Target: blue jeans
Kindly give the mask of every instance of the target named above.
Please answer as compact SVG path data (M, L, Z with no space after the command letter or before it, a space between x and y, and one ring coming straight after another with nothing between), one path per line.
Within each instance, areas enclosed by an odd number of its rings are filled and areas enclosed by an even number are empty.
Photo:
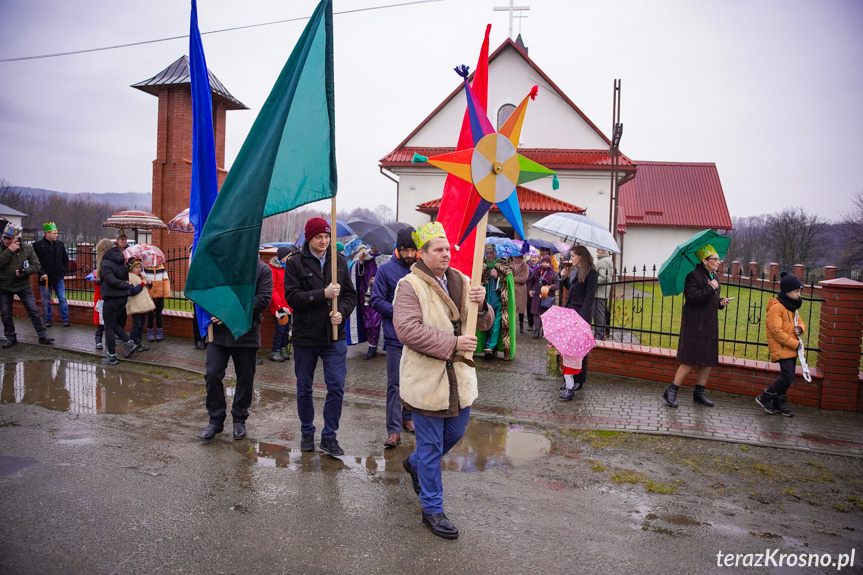
M400 398L399 373L400 364L403 348L399 345L388 345L386 356L387 378L386 405L386 425L388 434L401 434L403 421L409 421L413 418L410 411L402 406Z
M470 407L462 409L457 417L442 418L425 416L418 413L413 413L416 439L416 451L409 456L411 465L417 471L421 489L420 497L424 514L443 513L443 493L441 460L464 435L469 419Z
M47 287L40 281L40 291L42 303L43 318L46 323L52 323L51 292L52 288L59 302L59 306L62 322L69 322L69 315L68 304L65 293L65 287L64 280L60 278L54 286Z
M290 330L291 324L289 319L288 323L281 325L276 320L273 340L272 351L274 352L286 347L290 341Z
M314 425L315 412L312 391L313 380L318 358L322 360L327 393L323 411L324 426L321 438L335 438L339 425L343 401L345 383L347 342L341 340L325 346L293 346L295 371L297 382L297 404L302 434L314 434L316 429Z

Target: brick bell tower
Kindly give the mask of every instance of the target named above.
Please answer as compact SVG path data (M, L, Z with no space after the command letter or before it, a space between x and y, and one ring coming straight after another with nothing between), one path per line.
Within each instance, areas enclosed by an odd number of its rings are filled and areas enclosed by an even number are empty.
M158 125L156 158L153 162L152 212L166 223L189 207L190 199L193 126L192 102L189 58L184 55L154 77L131 86L158 97ZM218 186L222 185L227 175L224 167L225 155L226 111L231 110L244 110L249 109L230 94L221 82L209 70L209 81L211 86ZM168 252L192 246L192 234L165 230L153 230L152 243L161 248L169 259L175 256ZM183 286L172 277L172 289L182 290Z

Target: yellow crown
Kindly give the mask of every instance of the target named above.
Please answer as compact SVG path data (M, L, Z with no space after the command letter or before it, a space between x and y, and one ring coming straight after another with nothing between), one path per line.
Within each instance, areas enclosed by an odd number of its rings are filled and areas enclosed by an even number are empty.
M44 232L57 231L57 225L53 222L48 222L43 224L43 228Z
M416 231L412 232L412 237L418 249L421 249L424 244L436 237L441 237L446 238L446 234L443 225L438 221L434 222L430 222L418 228Z
M696 257L700 263L704 259L713 255L719 255L715 249L711 244L708 244L703 246L695 252Z

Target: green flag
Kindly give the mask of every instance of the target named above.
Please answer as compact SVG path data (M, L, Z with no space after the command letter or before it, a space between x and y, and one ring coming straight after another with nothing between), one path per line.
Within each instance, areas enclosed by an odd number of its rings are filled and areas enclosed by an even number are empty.
M218 318L238 337L250 330L256 279L256 262L263 218L337 195L337 181L335 145L332 20L332 0L321 0L296 45L246 139L227 177L208 217L192 260L185 288L186 296Z

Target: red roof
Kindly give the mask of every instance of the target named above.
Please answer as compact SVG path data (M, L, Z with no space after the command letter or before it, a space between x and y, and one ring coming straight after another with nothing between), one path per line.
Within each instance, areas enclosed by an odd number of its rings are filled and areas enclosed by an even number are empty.
M620 186L620 209L619 226L652 226L732 229L732 223L715 163L637 162L638 168L637 176Z
M611 142L599 129L557 86L528 56L515 42L508 38L489 56L489 65L507 49L514 49L554 91L610 146ZM418 150L421 148L405 148L407 142L456 96L462 93L464 86L462 81L456 89L437 106L393 151L380 161L383 167L406 165L400 162L394 162L391 158L401 152L409 150ZM531 150L523 150L519 149L519 153L548 167L561 169L568 168L572 165L580 169L584 166L591 166L598 169L601 165L598 159L579 161L583 159L574 157L567 159L560 159L561 165L555 166L546 161L542 161L528 154ZM591 156L599 154L609 158L608 151L598 150L532 150L536 153L544 152L558 154L586 155ZM626 156L620 153L620 170L634 169L633 164ZM424 148L428 150L442 150L431 155L455 150L453 148ZM408 165L413 154L411 151L407 159ZM472 73L468 79L472 82L474 74ZM610 160L606 160L606 165L610 164Z
M526 213L551 213L562 212L583 213L584 209L541 193L520 186L516 186L516 191L518 198L521 212ZM422 203L417 206L417 211L428 213L436 213L439 209L442 198L436 199ZM489 211L496 212L501 212L494 203Z
M610 169L611 157L608 150L535 149L518 149L520 154L550 169L556 170L567 169L578 169L582 170L597 169ZM416 153L428 157L454 152L456 148L422 147L402 147L392 152L379 161L384 168L411 166L411 158ZM621 171L635 170L635 166L629 159L621 155L619 164Z

